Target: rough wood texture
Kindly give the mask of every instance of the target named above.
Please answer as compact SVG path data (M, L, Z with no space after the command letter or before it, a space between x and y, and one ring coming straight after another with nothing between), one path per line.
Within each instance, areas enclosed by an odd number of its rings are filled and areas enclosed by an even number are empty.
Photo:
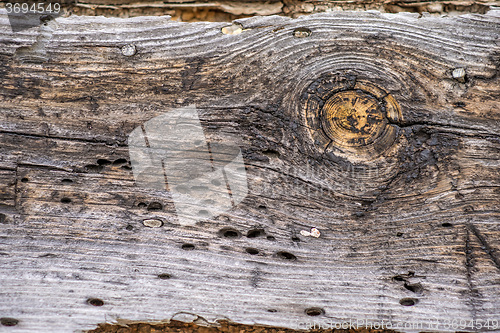
M0 326L0 332L68 332L95 328L97 324L119 320L156 321L175 319L200 323L224 319L243 324L258 324L293 328L312 319L319 323L369 319L404 324L437 321L442 332L449 320L468 320L464 331L495 331L494 327L479 329L478 324L500 319L500 172L500 12L492 10L486 15L468 15L452 18L439 18L382 14L376 12L320 14L294 19L272 16L240 20L243 32L233 36L220 32L228 23L178 23L161 16L126 19L95 17L58 18L38 28L12 34L4 10L0 17L0 144L0 245L1 317L19 320L16 326ZM178 225L169 193L136 187L129 163L127 136L133 129L173 108L193 104L197 105L208 141L227 141L227 135L239 137L248 176L249 195L234 209L216 218L187 227ZM320 141L311 113L337 95L338 89L365 94L374 111L365 110L352 99L344 105L331 102L330 116L334 135L337 128L366 136L366 141ZM390 97L400 106L401 117L388 116L386 110ZM134 43L137 53L129 57L122 55L121 46ZM147 228L141 222L146 219L163 220L162 228ZM301 235L313 227L321 232L320 238ZM389 128L395 136L380 136L378 128ZM465 76L451 74L458 68L465 68ZM364 127L373 112L373 127Z
M371 1L363 0L350 1L346 0L315 0L251 1L230 1L226 0L214 1L194 1L172 0L160 1L156 0L82 0L68 3L64 6L67 12L80 15L130 17L152 15L171 15L173 20L189 22L198 21L231 21L235 19L247 17L251 15L267 15L276 14L293 17L315 13L347 10L354 11L377 10L381 12L396 13L401 12L430 13L434 15L455 15L472 12L484 14L493 6L500 6L500 1L496 0L467 1L463 0L432 1L416 0L375 0Z

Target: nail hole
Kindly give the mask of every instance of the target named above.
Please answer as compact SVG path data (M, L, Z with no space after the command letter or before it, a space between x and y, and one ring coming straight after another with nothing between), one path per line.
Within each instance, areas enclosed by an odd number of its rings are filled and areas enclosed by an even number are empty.
M89 298L87 301L87 303L94 306L99 307L104 305L104 303L101 299L95 298Z
M5 223L6 217L6 215L2 213L0 213L0 223Z
M4 317L3 316L0 320L1 325L6 326L16 326L19 322L19 320L12 318Z
M319 316L324 314L325 313L323 309L322 308L312 307L314 308L309 308L305 310L305 313L309 316Z
M294 236L291 238L293 242L300 242L300 238L296 236Z
M129 224L130 225L127 225L125 229L129 231L131 231L135 228L133 226Z
M191 244L184 244L180 247L184 250L188 251L193 250L195 249L195 245Z
M271 158L279 158L280 156L279 152L275 150L272 149L268 149L261 152L266 156L267 156Z
M139 202L137 206L141 208L143 208L147 207L147 204L143 202Z
M402 237L403 235L403 233L401 232L399 232L395 235L398 237Z
M159 279L166 280L171 278L172 277L171 275L166 273L161 273L163 274L159 274L158 277Z
M85 168L87 172L99 172L103 170L103 167L99 165L86 165Z
M30 180L27 178L23 178L22 177L21 182L26 183Z
M112 163L112 162L106 159L98 159L97 162L98 165L103 166L111 165Z
M309 37L311 34L312 33L310 29L302 27L298 28L296 28L293 32L294 37L301 38Z
M275 237L270 235L266 237L268 239L266 240L275 241Z
M276 309L268 309L267 312L274 313L278 312L277 311Z
M259 254L259 250L258 250L254 248L246 248L246 251L248 254L255 255Z
M296 256L288 252L282 251L281 251L277 253L277 256L282 259L289 260L296 260Z
M68 204L72 202L73 201L69 198L65 197L61 199L61 203Z
M453 225L452 224L448 222L445 222L441 224L443 228L444 227L449 228L449 227L453 227Z
M123 164L127 164L129 162L125 159L121 158L120 159L116 159L113 163L114 166L123 165Z
M394 281L398 281L403 282L401 281L406 281L405 277L404 277L400 275L397 275L392 278Z
M224 228L220 230L220 234L224 237L229 238L238 238L240 237L240 233L236 230L231 228Z
M247 232L247 237L250 238L256 238L264 234L264 230L260 229L252 229Z
M417 304L418 300L413 298L404 298L400 300L399 303L404 306L412 306L416 304Z
M260 210L265 210L268 208L264 205L259 205L258 208Z
M405 283L404 286L404 288L410 291L415 293L419 293L423 291L423 288L421 284L419 283L413 284L409 284Z
M73 183L73 180L69 179L64 179L60 182L63 184L69 184Z
M149 210L147 211L159 211L163 209L163 205L161 203L157 202L154 202L150 203L147 209Z

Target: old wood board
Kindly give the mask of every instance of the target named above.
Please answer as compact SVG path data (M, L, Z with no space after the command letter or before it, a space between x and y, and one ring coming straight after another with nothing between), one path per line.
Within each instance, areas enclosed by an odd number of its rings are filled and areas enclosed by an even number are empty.
M0 17L0 284L1 332L70 332L92 329L105 322L185 320L211 324L222 318L238 323L294 328L311 321L322 324L361 320L422 325L414 329L395 326L399 331L429 331L428 321L438 325L433 331L461 330L448 325L454 320L467 320L463 331L498 331L500 311L500 11L454 17L433 17L372 12L318 14L292 19L275 16L244 19L235 22L237 35L221 33L230 23L177 23L166 17L113 18L81 17L58 18L35 28L12 34L4 9ZM128 135L147 121L188 104L196 106L208 142L236 143L242 150L249 191L243 201L224 213L190 226L178 224L171 195L166 191L139 187L134 180L127 143ZM162 226L154 229L143 224L144 219L160 219ZM314 227L321 233L319 237L303 236ZM374 105L373 114L358 104Z

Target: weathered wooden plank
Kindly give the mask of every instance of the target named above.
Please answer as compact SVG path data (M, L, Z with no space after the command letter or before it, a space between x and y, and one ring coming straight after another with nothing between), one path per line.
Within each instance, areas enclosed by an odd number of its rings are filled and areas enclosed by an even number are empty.
M262 1L257 0L249 1L201 1L169 0L165 1L143 0L86 0L68 4L64 7L71 13L82 15L99 15L125 17L151 15L172 15L176 20L189 21L229 21L249 15L266 15L277 14L295 17L307 14L344 10L377 10L390 13L405 12L425 13L435 15L446 13L453 15L470 12L485 14L491 6L499 6L500 2L496 0L471 1L465 0L432 1L418 0L390 0L386 1L374 0L369 1L363 0L351 0L347 1L337 0L304 0Z
M442 332L448 320L499 320L500 158L499 124L500 16L496 10L484 15L467 15L454 18L435 18L406 15L383 15L375 12L322 14L295 19L264 17L238 20L243 32L228 36L220 30L229 23L182 24L162 17L123 19L81 17L59 18L41 27L12 34L5 15L0 16L1 105L0 122L0 210L1 316L19 319L17 326L0 328L4 332L74 331L93 328L99 323L126 320L148 321L176 319L214 322L219 319L292 328L314 319L319 323L363 320L423 323L436 319ZM179 224L170 192L138 187L134 181L127 144L128 135L140 125L175 108L196 103L207 141L229 143L237 138L246 167L249 192L243 202L224 214L189 226ZM325 143L314 131L324 113L314 117L317 107L337 94L337 85L370 103L375 98L387 110L392 97L400 108L401 117L392 119L382 110L370 131L382 126L394 129L394 136L368 136L360 147L341 136ZM332 132L350 135L365 131L347 116ZM126 57L120 48L133 43L136 54ZM161 220L161 227L145 227L144 220ZM320 238L302 235L313 227L321 232ZM354 101L350 116L364 116ZM466 76L453 78L453 70L464 67ZM90 298L103 300L103 307L87 303ZM473 326L465 331L497 331ZM317 316L310 316L309 308L321 308Z

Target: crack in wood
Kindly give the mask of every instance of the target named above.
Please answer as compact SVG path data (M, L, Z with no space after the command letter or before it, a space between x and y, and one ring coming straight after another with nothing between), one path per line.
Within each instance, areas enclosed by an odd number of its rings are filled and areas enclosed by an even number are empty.
M500 270L500 260L494 255L495 251L489 244L486 238L484 237L473 223L468 223L467 226L468 228L475 236L480 242L481 244L481 248L484 252L491 260L497 269Z

